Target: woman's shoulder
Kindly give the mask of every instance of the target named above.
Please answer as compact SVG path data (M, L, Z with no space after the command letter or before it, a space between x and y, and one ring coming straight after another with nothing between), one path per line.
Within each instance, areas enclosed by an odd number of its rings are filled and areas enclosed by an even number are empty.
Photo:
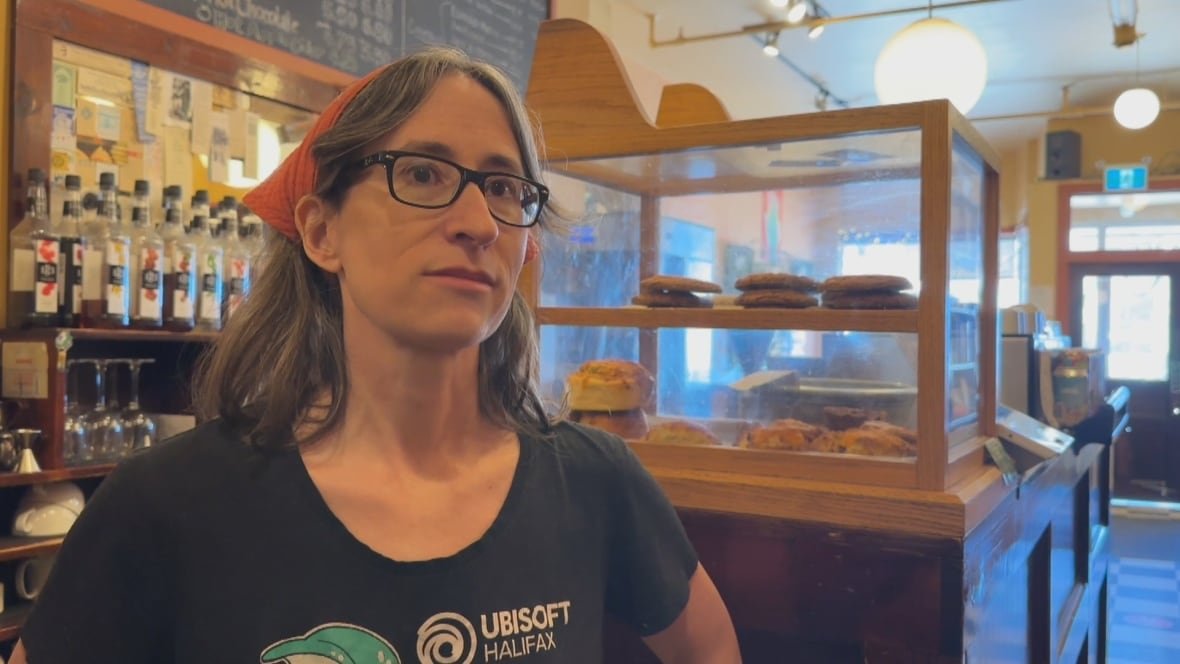
M601 472L617 472L620 468L632 463L634 456L625 441L615 434L566 420L562 420L554 424L549 435L541 440L540 448L567 470L578 470L592 473Z

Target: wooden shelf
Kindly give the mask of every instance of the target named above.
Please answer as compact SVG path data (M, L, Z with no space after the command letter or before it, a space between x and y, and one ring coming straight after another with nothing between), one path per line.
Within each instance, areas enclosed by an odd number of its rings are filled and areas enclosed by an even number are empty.
M801 309L685 308L646 308L642 307L602 308L542 307L536 313L540 324L550 325L661 328L764 329L885 332L916 333L918 329L918 316L916 310L837 310L817 308Z
M0 538L0 562L12 561L40 556L56 552L61 546L64 540L63 536L45 537L24 537L6 536Z
M21 602L12 606L8 606L0 615L0 642L7 642L15 640L19 637L25 622L31 611L33 605L32 602Z
M218 333L201 331L181 332L162 330L79 328L30 328L4 331L4 337L16 340L51 340L61 332L67 332L76 340L143 342L208 343L217 339Z
M51 482L104 476L110 473L114 468L114 464L97 465L47 470L35 473L15 473L11 472L0 474L0 488L32 485Z

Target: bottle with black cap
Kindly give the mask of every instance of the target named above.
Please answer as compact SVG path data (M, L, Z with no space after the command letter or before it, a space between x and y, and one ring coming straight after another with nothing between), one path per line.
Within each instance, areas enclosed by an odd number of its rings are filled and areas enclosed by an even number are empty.
M91 191L83 196L83 222L81 227L83 247L83 307L82 326L87 327L99 326L103 317L104 305L104 295L106 279L104 273L104 256L109 236L109 216L115 214L114 201L115 194L113 174L105 173L100 175L100 196L95 196Z
M222 317L224 254L223 250L213 233L207 191L199 190L193 199L193 215L189 234L197 245L199 273L199 290L197 302L197 328L206 331L216 331L221 329Z
M48 208L45 173L40 169L29 169L26 206L22 220L10 234L11 258L10 288L12 321L16 325L53 326L58 324L57 304L59 287L57 274L60 246L58 238L54 235Z
M220 241L225 255L224 284L226 302L224 312L226 320L240 308L248 294L251 286L251 258L248 247L243 241L240 234L238 207L236 199L230 195L222 200L221 211L222 224Z
M132 291L132 326L142 328L160 328L163 323L163 312L165 256L163 241L151 220L149 196L150 184L144 180L136 180L134 187L134 196L132 208L132 227L130 232L132 265L131 287Z
M190 331L196 326L195 318L199 276L197 246L192 237L187 236L183 205L183 191L179 185L171 185L166 191L165 215L160 228L160 234L164 243L166 260L164 311L164 327L177 331Z
M106 240L103 252L103 302L100 325L104 327L124 328L129 326L131 310L131 239L118 211L117 192L113 173L101 173L100 178L100 197L99 220L106 228Z
M60 249L62 258L60 272L61 296L59 303L59 312L62 326L75 327L81 324L83 295L83 266L84 258L81 231L83 212L81 197L81 178L77 175L66 175L65 180L65 199L62 205L62 213L59 224Z

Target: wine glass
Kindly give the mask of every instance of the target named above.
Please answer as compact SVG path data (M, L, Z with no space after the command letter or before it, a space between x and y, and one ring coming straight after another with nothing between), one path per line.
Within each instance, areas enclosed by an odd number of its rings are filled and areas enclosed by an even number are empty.
M95 367L95 403L92 409L84 415L84 426L92 443L95 459L99 461L112 461L119 455L124 443L124 435L121 419L107 407L106 371L110 361L97 359L83 361Z
M84 417L85 411L81 406L77 367L85 362L78 360L67 360L67 383L64 424L63 429L63 460L66 466L90 464L94 461L94 450L90 433L86 427Z
M130 447L130 451L133 452L148 448L155 444L157 436L157 429L155 421L140 408L139 397L140 372L143 365L156 362L151 358L118 360L128 365L130 373L130 382L129 402L122 414L123 428Z

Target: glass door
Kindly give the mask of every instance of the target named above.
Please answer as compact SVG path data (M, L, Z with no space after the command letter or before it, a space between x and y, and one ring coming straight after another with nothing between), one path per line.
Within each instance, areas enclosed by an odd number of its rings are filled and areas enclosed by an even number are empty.
M1180 264L1075 264L1071 269L1072 290L1074 294L1071 330L1075 332L1074 345L1105 351L1107 392L1124 385L1131 391L1129 433L1123 450L1116 449L1114 497L1156 501L1180 501L1180 365Z

